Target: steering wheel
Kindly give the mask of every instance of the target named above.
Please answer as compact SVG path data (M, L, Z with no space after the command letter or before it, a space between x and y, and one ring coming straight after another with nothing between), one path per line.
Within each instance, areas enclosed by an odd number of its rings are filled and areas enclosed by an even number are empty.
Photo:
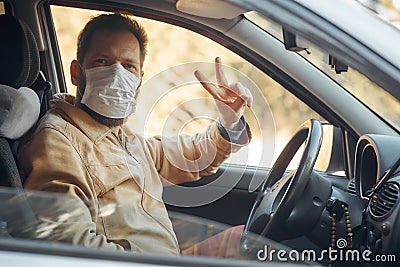
M314 174L313 170L322 142L322 127L319 121L312 119L302 124L285 147L274 164L263 183L254 203L243 232L241 242L242 249L247 250L251 250L251 245L249 235L250 232L279 241L289 239L287 232L288 229L297 227L296 223L292 223L290 227L287 224L288 219L293 215L295 206L304 201L301 199L308 184L310 179ZM300 147L305 142L304 151L297 169L285 174L286 169ZM307 217L307 214L300 216L293 217ZM314 188L313 192L317 191Z

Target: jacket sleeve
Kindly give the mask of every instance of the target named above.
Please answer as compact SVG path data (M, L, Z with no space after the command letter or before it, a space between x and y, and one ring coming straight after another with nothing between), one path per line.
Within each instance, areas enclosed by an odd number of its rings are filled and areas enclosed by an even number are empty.
M191 136L187 135L182 135L166 138L158 136L152 137L146 140L152 158L154 162L155 166L161 177L170 183L177 184L197 180L203 176L209 175L215 173L220 165L229 157L232 152L236 152L242 147L248 144L251 139L251 133L247 123L245 133L246 137L246 141L241 144L237 144L229 142L221 135L216 123L213 123L203 132Z
M47 197L45 192L35 194L44 198L36 197L29 201L37 217L39 227L35 232L34 238L71 243L75 245L82 245L87 247L106 248L116 250L123 250L122 246L107 241L106 236L96 234L96 226L94 222L98 212L95 192L93 182L87 171L85 166L79 155L67 137L57 130L50 127L43 127L35 132L34 137L21 146L18 155L19 168L22 179L26 179L24 185L25 189L61 193L63 194L53 194L53 197Z

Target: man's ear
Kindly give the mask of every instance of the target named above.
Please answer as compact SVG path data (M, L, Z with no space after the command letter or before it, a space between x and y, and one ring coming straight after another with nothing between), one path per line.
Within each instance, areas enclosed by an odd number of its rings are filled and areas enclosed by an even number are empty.
M142 80L144 73L144 71L141 71L140 76L140 84L139 82L138 88L140 88L142 83L143 79Z
M79 62L76 60L72 60L70 67L71 81L73 85L78 86L78 80L80 69Z
M143 79L142 80L144 73L144 71L141 71L140 76L140 84L139 82L138 88L140 88L142 83Z

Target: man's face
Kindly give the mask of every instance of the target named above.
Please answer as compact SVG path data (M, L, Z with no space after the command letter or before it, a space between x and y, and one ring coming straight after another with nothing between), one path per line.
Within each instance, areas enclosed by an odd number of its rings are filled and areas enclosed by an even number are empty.
M139 78L142 78L143 74L140 64L140 47L137 38L129 31L123 31L113 32L106 30L99 30L94 33L91 39L90 44L85 55L81 67L76 60L71 63L71 79L74 85L78 85L76 104L86 111L88 111L87 107L80 104L81 99L85 89L84 69L89 69L102 66L109 66L117 63L122 65L127 70L134 74ZM89 113L97 120L102 123L110 126L122 124L123 119L110 119L100 115L90 110Z
M138 40L131 32L127 31L112 32L105 30L101 30L94 33L87 51L84 57L82 68L87 69L103 66L107 66L118 63L122 65L126 69L134 74L140 79L142 75L140 65L140 48Z

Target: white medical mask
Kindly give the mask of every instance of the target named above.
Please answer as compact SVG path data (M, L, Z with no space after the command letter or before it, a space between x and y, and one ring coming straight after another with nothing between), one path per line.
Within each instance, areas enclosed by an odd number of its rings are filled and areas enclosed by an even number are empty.
M136 104L135 96L139 85L141 81L137 76L125 69L122 65L117 63L112 65L97 67L89 69L85 69L86 81L86 85L84 93L80 102L94 111L106 117L119 119L128 117L131 114L135 112Z

